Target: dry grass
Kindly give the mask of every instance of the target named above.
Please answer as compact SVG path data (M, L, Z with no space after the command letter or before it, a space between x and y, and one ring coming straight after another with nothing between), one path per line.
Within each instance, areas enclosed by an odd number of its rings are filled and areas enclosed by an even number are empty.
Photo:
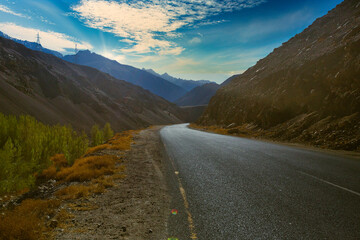
M68 228L73 226L73 223L71 221L75 216L63 208L64 209L61 209L55 217L58 222L59 223L57 227L64 229L68 229Z
M115 171L115 164L118 159L116 156L110 155L103 155L99 156L94 156L86 157L76 160L73 166L67 168L63 168L58 172L56 174L56 180L62 180L70 182L75 181L85 181L105 175L113 174Z
M103 185L99 184L88 185L90 186L80 185L75 185L69 186L59 190L55 193L55 196L63 200L77 199L80 198L86 197L92 194L99 194L104 192L105 191L105 187Z
M203 130L219 134L227 135L231 135L228 133L228 129L223 128L218 126L203 126L192 123L188 125L190 126L188 127L195 129Z
M49 200L29 199L23 201L20 205L15 207L14 209L5 211L4 215L0 216L0 239L5 240L11 240L16 239L23 240L27 240L48 239L49 237L42 234L48 230L48 228L46 225L45 218L47 215L51 216L55 215L57 209L60 205L60 200Z
M47 179L55 179L61 182L81 182L88 181L87 183L68 186L57 191L54 195L59 199L53 200L37 200L31 199L25 200L18 206L11 210L6 210L0 217L0 239L3 240L39 240L52 238L51 230L46 221L48 216L58 221L58 226L64 229L71 225L71 220L74 216L68 213L66 210L62 209L57 213L59 207L62 201L87 197L94 194L99 194L104 192L106 188L112 187L115 185L114 181L126 177L123 173L125 169L124 165L117 166L121 159L113 155L104 155L102 153L99 155L87 156L77 159L72 166L68 166L68 162L63 154L54 155L51 159L52 164L49 168L45 170L37 177ZM128 131L117 134L105 144L94 147L88 150L87 154L98 152L105 149L111 149L123 151L129 150L133 141L133 135L140 131ZM94 206L83 206L75 210L85 211L94 209Z
M90 154L106 149L120 150L124 151L125 150L129 150L133 141L133 135L138 133L138 132L142 130L131 130L120 133L118 133L106 143L101 145L99 145L89 149L86 154Z
M118 150L122 151L130 149L133 142L133 135L137 133L141 130L131 130L117 134L105 144L93 147L89 149L84 157L76 160L72 166L68 167L67 162L63 154L58 154L51 158L51 160L53 163L49 168L44 170L40 176L41 177L47 179L54 179L62 181L66 181L70 182L77 181L85 181L100 177L104 175L109 175L121 170L122 169L116 169L115 165L118 160L118 158L112 155L107 155L85 156L87 155L95 153L105 149L109 149Z

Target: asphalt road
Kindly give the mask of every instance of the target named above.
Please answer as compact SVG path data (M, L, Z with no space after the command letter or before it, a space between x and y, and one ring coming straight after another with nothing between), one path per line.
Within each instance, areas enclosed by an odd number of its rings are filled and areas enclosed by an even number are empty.
M173 179L177 179L178 183L173 185L182 197L175 201L174 205L182 204L178 215L172 216L169 225L171 237L182 239L190 239L196 235L197 239L207 240L260 239L360 239L360 160L308 150L242 138L212 134L187 128L186 124L164 127L160 133L172 166ZM175 221L178 216L181 221ZM178 190L183 187L183 192Z

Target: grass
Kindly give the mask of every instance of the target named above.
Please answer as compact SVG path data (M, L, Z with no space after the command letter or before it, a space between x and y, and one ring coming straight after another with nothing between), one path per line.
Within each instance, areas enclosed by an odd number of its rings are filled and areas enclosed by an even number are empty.
M51 227L48 224L49 220L47 216L58 221L58 226L65 229L71 225L70 219L74 217L63 209L58 210L62 204L66 201L78 199L105 192L107 188L115 186L115 180L124 178L126 175L124 174L125 166L120 164L122 159L113 155L106 154L101 150L108 149L123 151L130 149L133 142L133 135L140 131L127 131L122 133L118 133L105 144L91 148L84 156L75 160L73 165L70 166L64 154L57 154L51 157L51 166L44 170L37 177L44 180L51 179L56 179L59 183L74 182L82 182L62 188L53 194L57 199L47 200L29 199L25 200L19 205L12 209L4 210L0 216L0 240L15 240L52 239ZM93 209L93 206L85 206L79 210L86 211Z
M86 153L86 155L92 154L99 151L107 149L114 150L119 150L123 151L128 150L131 148L131 144L134 143L133 139L133 135L141 131L142 130L131 130L120 133L117 133L114 137L107 141L107 143L90 148Z
M48 200L32 199L28 199L23 201L20 205L11 210L4 211L0 217L0 239L5 240L30 240L47 239L51 236L44 236L43 232L47 232L50 228L46 224L45 219L47 216L51 216L55 215L57 209L60 205L60 200Z
M228 133L228 129L223 128L218 126L203 126L192 123L188 125L190 126L188 127L201 130L209 131L214 133L226 135L231 135Z
M99 194L104 192L105 191L105 187L103 185L99 184L95 184L87 186L83 185L75 185L69 186L59 190L55 193L55 196L62 200L66 200L82 198L86 197L93 194Z

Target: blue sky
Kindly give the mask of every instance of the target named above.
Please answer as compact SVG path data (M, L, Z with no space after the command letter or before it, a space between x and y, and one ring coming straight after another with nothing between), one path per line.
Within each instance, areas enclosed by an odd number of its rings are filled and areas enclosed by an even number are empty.
M42 46L67 54L73 54L75 42L79 49L88 49L120 62L142 68L151 68L160 73L167 72L173 76L197 80L206 79L221 82L231 75L241 73L271 52L276 47L304 29L312 23L315 19L324 15L343 0L192 0L191 0L45 0L0 0L0 30L13 37L36 42L36 34L40 32Z

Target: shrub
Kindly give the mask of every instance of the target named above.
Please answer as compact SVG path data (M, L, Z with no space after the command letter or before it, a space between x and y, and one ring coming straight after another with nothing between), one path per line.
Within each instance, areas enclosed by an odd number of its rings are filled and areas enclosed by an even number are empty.
M97 177L114 173L116 160L119 158L111 155L103 155L101 156L92 156L86 157L76 160L73 166L66 168L62 168L56 175L56 179L60 180L69 181L85 181L90 180Z
M71 127L65 126L48 126L41 123L29 116L22 116L18 117L12 116L6 116L0 113L0 195L6 193L20 190L27 187L32 187L35 182L35 175L37 175L44 169L48 168L52 163L49 157L62 153L61 162L57 162L59 166L65 164L65 160L70 165L78 158L84 154L88 147L88 139L85 133L80 134L74 131Z
M104 140L108 140L114 136L114 133L109 123L107 123L104 125L103 132Z
M102 131L100 130L98 125L94 125L91 130L91 138L92 142L91 146L96 146L102 144L104 141L104 135Z
M60 201L56 200L49 200L29 199L24 201L18 206L17 206L12 210L8 210L3 213L0 217L0 239L5 240L11 240L15 239L22 240L28 240L49 239L43 234L47 228L45 224L45 217L48 215L52 216L56 214L56 210L60 205Z

